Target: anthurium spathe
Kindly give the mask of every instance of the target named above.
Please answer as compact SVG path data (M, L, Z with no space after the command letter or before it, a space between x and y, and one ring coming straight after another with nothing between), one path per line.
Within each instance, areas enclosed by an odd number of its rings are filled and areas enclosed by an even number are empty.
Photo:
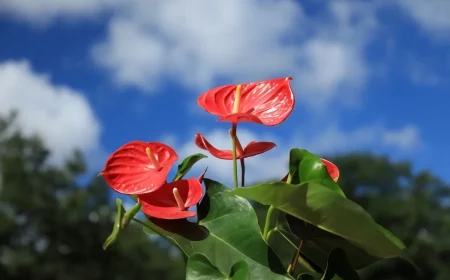
M259 142L253 141L248 144L244 149L237 138L236 157L238 159L242 159L260 154L272 149L272 148L276 147L276 144L272 142ZM195 139L195 144L200 148L206 150L210 153L217 158L227 160L233 160L233 154L232 150L221 150L216 148L212 145L200 134L196 134Z
M189 211L188 208L198 203L202 197L202 191L201 180L204 174L202 174L199 179L193 178L185 180L180 180L164 184L154 192L138 195L138 201L142 206L141 210L147 215L151 217L163 219L181 219L195 216L197 212Z
M332 162L322 158L321 160L324 165L325 165L330 176L335 182L337 182L339 178L340 174L338 167L333 163Z
M227 85L214 88L202 94L198 99L199 106L210 113L221 117L219 121L236 123L241 122L251 122L271 126L277 125L283 122L289 116L293 109L295 101L295 98L289 84L291 77L280 78L250 83L235 85Z
M167 176L172 166L178 158L177 154L171 147L159 142L154 142L132 141L122 146L111 155L108 159L103 170L100 174L104 176L105 180L112 189L120 193L134 195L152 192L161 187L166 181Z

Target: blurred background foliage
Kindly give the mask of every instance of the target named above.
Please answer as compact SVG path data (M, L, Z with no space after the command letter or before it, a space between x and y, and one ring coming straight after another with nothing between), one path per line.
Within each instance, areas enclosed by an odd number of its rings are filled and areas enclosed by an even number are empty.
M100 177L95 177L85 186L80 186L76 179L86 171L82 153L74 151L72 158L62 166L55 167L48 164L49 151L38 137L26 137L19 131L14 129L14 113L10 116L0 118L0 279L75 280L107 279L111 280L128 279L184 279L184 260L179 251L163 240L145 235L140 227L132 224L107 251L102 251L102 244L111 231L115 212L111 191ZM340 168L341 174L339 183L349 198L360 204L372 214L376 221L389 229L406 243L408 248L406 253L422 271L421 280L450 280L450 186L428 171L413 172L411 162L393 162L389 158L370 154L349 154L328 158ZM374 267L364 278L368 280L382 279L393 280L410 279L400 276L392 276L392 271L401 271L403 266L394 262L386 262ZM255 205L261 224L265 216L265 206Z

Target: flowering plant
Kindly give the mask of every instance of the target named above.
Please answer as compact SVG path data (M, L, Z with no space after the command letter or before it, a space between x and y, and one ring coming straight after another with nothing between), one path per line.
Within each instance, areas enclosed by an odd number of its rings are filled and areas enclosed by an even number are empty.
M231 123L230 136L232 144L232 150L222 150L215 147L201 134L195 135L195 144L218 159L232 161L234 187L230 188L205 176L206 171L192 178L185 179L192 166L206 156L202 154L191 155L180 163L176 174L171 183L167 181L168 173L178 159L176 152L170 146L157 142L132 141L122 146L109 157L101 174L111 188L117 192L128 195L136 201L136 205L126 211L122 205L122 201L117 198L117 214L113 231L104 244L104 249L111 245L131 221L139 223L147 234L158 234L179 248L186 256L186 279L303 279L360 279L360 270L379 260L399 256L404 248L403 243L387 230L375 222L365 210L347 198L338 184L339 170L333 163L303 149L291 148L286 175L281 173L279 181L264 183L251 186L245 185L245 159L265 152L274 148L276 143L253 141L243 148L238 138L237 127L242 121L268 126L280 125L291 113L295 103L295 98L290 86L291 77L244 84L221 86L210 90L200 95L198 105L211 114L219 117L219 121ZM261 232L253 205L249 200L268 206L264 228ZM146 220L140 220L134 217L140 210L145 214ZM238 175L238 162L241 167L240 185Z

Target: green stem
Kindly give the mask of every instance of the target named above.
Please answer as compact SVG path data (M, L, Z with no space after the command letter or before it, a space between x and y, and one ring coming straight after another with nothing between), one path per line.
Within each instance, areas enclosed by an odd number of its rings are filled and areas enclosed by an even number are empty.
M236 133L237 127L237 123L233 123L232 126L230 133L232 140L232 145L233 163L233 174L234 188L237 189L238 187L238 180L237 165L237 161L236 156L237 158L236 146L237 138Z
M289 268L288 274L292 275L294 273L296 265L298 261L300 256L300 252L303 244L303 240L300 240L300 242L293 261L292 262L291 266Z
M319 270L315 269L312 265L308 261L306 261L300 254L298 260L304 267L305 267L310 271L315 272L319 272ZM281 230L277 230L277 228L275 228L276 232L282 236L291 246L297 250L298 250L298 246L293 243ZM288 270L288 274L292 265L292 264L290 264ZM324 253L325 254L327 254L327 252L322 250L320 251ZM314 267L318 267L317 265L313 263L316 266ZM269 231L272 233L273 231L274 230Z
M263 236L264 240L268 241L267 240L269 231L270 231L270 225L271 217L275 209L276 208L271 205L268 210L266 216L265 224L264 229Z
M245 183L245 163L244 158L242 158L240 159L241 169L241 186L244 187Z

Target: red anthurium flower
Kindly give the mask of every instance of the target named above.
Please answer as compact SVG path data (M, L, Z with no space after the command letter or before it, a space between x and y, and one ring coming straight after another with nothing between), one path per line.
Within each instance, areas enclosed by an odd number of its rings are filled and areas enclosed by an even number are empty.
M138 195L138 201L142 206L141 210L147 215L155 218L168 219L181 219L195 216L197 212L187 211L188 208L198 203L202 196L202 188L200 179L192 178L185 180L180 180L165 184L155 191L153 192Z
M335 182L337 182L340 174L339 171L339 170L335 164L327 160L323 159L321 159L322 163L325 165L330 176ZM285 182L286 182L289 174L288 174L280 181Z
M219 121L236 123L241 122L252 122L272 126L280 124L289 116L293 109L295 101L294 95L289 84L291 77L286 77L238 85L228 85L214 88L202 94L198 99L199 106L210 113L221 117Z
M236 145L236 158L241 159L257 155L265 152L275 147L277 145L272 142L258 142L252 141L243 149L238 139L237 138ZM195 143L199 148L206 150L216 157L221 159L228 160L233 160L233 155L232 150L220 150L211 145L201 134L196 134Z
M117 150L109 157L101 174L112 189L120 193L134 195L151 192L155 191L163 185L172 166L178 158L176 152L170 147L162 143L156 142L151 142L133 141L124 145Z
M338 167L333 163L325 159L321 159L322 163L324 163L331 178L336 182L338 181L340 174Z

